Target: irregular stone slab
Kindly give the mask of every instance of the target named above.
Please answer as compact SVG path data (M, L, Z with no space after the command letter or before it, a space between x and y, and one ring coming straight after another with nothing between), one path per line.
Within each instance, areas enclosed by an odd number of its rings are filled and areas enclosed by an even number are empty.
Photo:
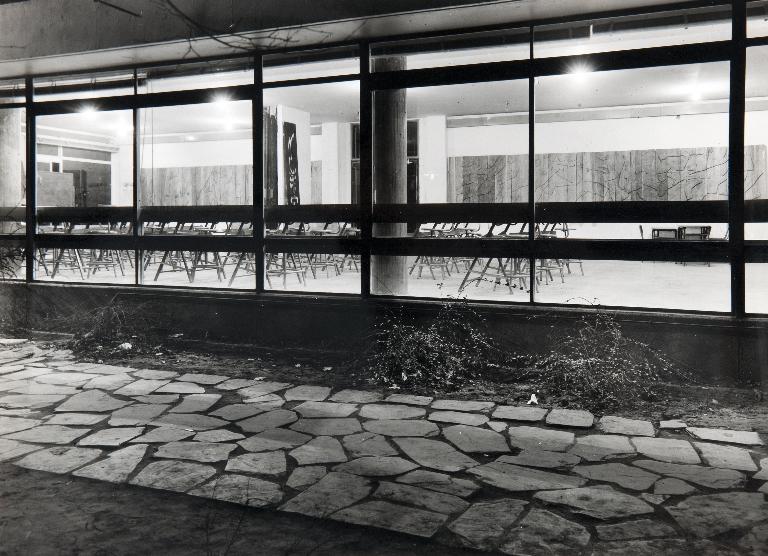
M665 478L656 482L654 486L654 494L665 495L688 495L697 492L696 488L679 479L673 478Z
M0 435L3 435L28 429L39 425L43 422L38 419L31 419L12 417L4 416L0 416Z
M14 346L26 343L30 340L27 339L17 338L2 338L0 341L0 345L7 346Z
M144 369L133 372L133 375L145 379L154 379L159 380L172 379L178 376L178 373L174 371L167 371L157 370Z
M498 406L492 414L492 418L497 419L532 422L542 421L549 410L543 408L530 406Z
M545 421L548 425L579 428L591 428L594 422L594 416L591 412L582 410L558 409L553 409L548 414Z
M502 422L498 421L489 421L487 424L490 428L496 432L505 432L508 426L507 423Z
M145 434L130 441L132 443L165 443L179 441L190 437L194 435L194 431L173 427L166 427L168 426L154 429Z
M320 436L307 443L289 452L289 455L295 459L299 465L311 465L323 463L339 463L346 462L347 458L339 441L328 436Z
M26 391L36 385L30 380L15 380L13 381L0 381L0 392L11 392L13 389L25 394L32 394ZM59 387L51 385L43 385L37 384L41 387L46 386L54 390L54 393L62 393L55 391L59 388L65 388L65 393L69 393L69 391L73 387Z
M177 402L179 398L179 394L152 394L148 395L134 396L133 399L140 403L149 404L158 404L165 405Z
M253 452L269 451L283 449L290 449L304 444L313 438L312 436L286 429L277 428L264 431L254 436L238 442L244 449Z
M292 386L290 383L274 382L261 382L243 389L238 390L238 393L245 398L252 398L286 389Z
M21 370L7 374L0 372L0 374L3 374L2 380L7 380L12 381L32 378L55 372L50 369L44 368L24 368Z
M412 462L399 457L377 456L367 456L334 466L334 471L346 472L357 475L378 477L399 475L415 469L419 466Z
M399 454L386 440L383 436L368 432L363 432L357 434L349 435L342 438L342 442L345 448L353 457L374 456L393 456Z
M237 448L237 444L223 443L216 443L194 442L177 441L159 446L153 457L188 460L207 463L227 460L231 452Z
M444 514L453 514L463 512L469 507L469 503L459 497L448 494L416 487L411 485L388 482L381 482L372 496L394 502L399 502Z
M466 455L456 450L450 445L441 441L418 438L395 438L394 441L405 454L424 467L449 472L461 471L478 465L477 461Z
M80 386L93 379L93 376L85 373L77 373L57 372L36 377L34 380L38 383L63 386Z
M201 394L205 393L205 388L197 384L188 382L171 382L156 389L156 393L196 394Z
M21 441L25 442L47 444L69 444L73 442L77 439L89 433L91 429L81 428L75 428L59 425L41 425L36 427L24 430L4 436L8 439Z
M619 457L624 457L636 454L636 450L627 437L615 435L587 435L576 438L576 444L570 449L568 453L582 458L588 461L599 461Z
M394 403L410 405L425 406L429 405L433 400L433 398L428 396L419 396L403 394L390 394L384 401L390 403Z
M192 440L199 442L229 442L244 439L244 435L224 429L217 429L213 430L205 431L197 433Z
M70 395L78 393L79 389L69 386L62 386L46 384L29 383L24 380L25 384L22 386L15 386L7 390L10 393L14 393L28 395Z
M258 383L256 380L250 379L230 379L223 382L216 384L216 388L222 390L238 390L252 386Z
M768 457L767 457L760 460L760 471L754 475L753 474L753 479L764 480L768 480Z
M66 401L55 408L55 412L94 412L98 413L105 412L111 412L131 404L132 402L123 401L113 397L106 393L99 390L90 390L75 395L71 397Z
M326 399L329 395L331 391L330 387L303 385L301 385L290 389L284 393L284 398L289 401L300 400L321 401Z
M731 555L735 553L718 544L709 541L682 539L652 539L650 540L637 540L604 542L596 543L592 552L592 556L624 556L628 555L647 556L661 555L666 556L689 556L693 554L711 556L722 556L726 554Z
M528 503L522 500L512 499L503 499L490 502L475 503L458 518L448 525L448 529L457 535L465 546L481 550L492 551L503 534L517 519L523 511Z
M130 406L120 409L112 413L109 422L109 426L120 426L145 425L151 422L166 410L169 406L158 404L135 404Z
M450 400L436 400L431 405L432 410L440 410L466 412L483 412L492 409L496 404L492 402L480 401Z
M368 480L358 476L344 473L331 472L327 474L315 484L279 507L280 511L292 512L319 518L326 517L361 500L370 494L372 488Z
M533 509L528 514L511 533L499 550L503 553L517 555L522 554L540 556L547 556L557 554L577 554L590 542L590 533L582 526L545 510Z
M506 455L495 459L498 462L529 467L548 468L569 468L579 463L582 459L577 456L567 453L544 451L528 450L524 450L515 456Z
M741 431L722 429L691 427L687 427L687 431L695 437L701 440L706 440L716 442L725 442L734 444L751 445L763 445L762 441L759 437L758 433L749 431Z
M112 375L123 375L131 373L135 371L136 369L128 367L108 365L106 364L99 364L83 370L83 372L91 374Z
M440 432L438 426L431 422L420 420L371 420L363 423L363 428L367 431L385 436L396 437L420 437L437 436Z
M694 446L698 449L705 462L712 467L740 470L752 472L758 470L748 450L741 448L717 444L698 442L694 442Z
M595 526L599 539L605 541L656 538L671 537L677 536L675 529L664 523L648 519L639 519L641 520L627 521L614 524L600 525Z
M298 420L298 416L295 412L287 410L278 409L237 422L238 426L247 432L259 432L280 427L284 425L292 423Z
M509 491L516 492L544 490L569 489L579 487L585 484L586 480L582 478L502 463L497 461L469 469L469 473L478 477L482 482Z
M457 478L450 475L421 469L417 469L397 478L396 481L401 483L408 484L464 498L472 495L480 488L479 485L470 480Z
M206 374L187 373L175 379L180 382L190 382L205 385L214 385L226 381L229 377L225 376Z
M432 537L446 520L447 516L434 512L426 511L381 501L371 501L337 512L330 517L334 520L354 524L376 527L427 538Z
M317 436L323 435L328 436L336 436L353 434L362 430L359 421L353 418L329 418L325 419L302 419L295 423L289 427L293 430L310 434Z
M493 431L472 426L462 425L455 425L444 429L443 432L444 437L462 451L468 453L497 453L510 451L508 444L502 435Z
M129 476L142 460L146 453L148 444L137 444L113 452L104 460L92 464L73 472L73 475L114 483L123 483L127 480Z
M77 445L84 446L103 446L110 447L119 446L142 434L145 429L142 427L125 427L121 428L109 428L101 430L80 440Z
M267 411L261 407L254 404L238 403L240 404L233 404L222 407L210 413L209 415L232 421L241 420Z
M557 451L565 451L574 443L575 437L573 433L566 431L552 430L527 426L510 426L507 432L510 444L514 447L530 450Z
M0 407L13 408L20 408L39 409L51 406L61 401L66 399L67 395L37 395L13 394L0 397Z
M150 423L151 426L174 427L194 431L201 431L224 427L228 425L228 422L220 419L204 415L190 414L167 414Z
M279 485L253 477L236 474L223 474L202 486L192 489L187 493L191 495L219 500L254 507L266 507L279 503L283 497L283 493Z
M621 518L655 512L653 508L641 499L616 491L609 487L604 488L583 487L560 490L552 490L535 493L534 498L550 504L556 504L568 506L573 512L587 515L602 520Z
M150 463L145 467L129 482L134 485L157 489L185 492L201 484L215 474L216 470L212 466L175 460Z
M683 429L687 428L687 424L685 422L678 420L662 420L659 424L659 428L663 430L676 430Z
M277 409L281 407L285 404L285 400L277 394L265 394L260 396L252 398L247 398L243 400L243 403L255 405L253 406L267 412L272 409Z
M635 465L653 472L673 477L709 488L716 489L738 488L744 484L746 477L741 473L734 470L715 468L693 465L669 463L649 460L640 460L632 463Z
M742 537L738 542L738 546L754 556L765 554L765 547L768 547L768 523L755 526Z
M129 396L147 395L152 393L164 386L170 383L167 380L140 379L118 389L114 392L116 395Z
M659 438L633 437L632 441L638 453L657 460L672 463L695 464L700 463L699 456L689 442L684 440Z
M406 405L390 404L370 404L362 407L359 414L361 418L381 420L392 419L398 420L418 418L422 417L426 414L426 410L420 407L415 407Z
M235 457L228 461L225 470L227 471L276 476L285 473L287 468L285 453L279 450L271 452L250 453Z
M430 414L428 418L431 421L450 423L455 423L474 426L480 426L484 424L489 420L487 416L478 414L449 411L435 411Z
M381 393L377 392L349 389L345 389L334 394L330 399L331 401L340 402L353 403L357 404L364 403L373 403L382 400L383 396Z
M299 413L306 418L338 418L347 417L357 410L357 406L355 404L312 401L307 401L293 408L293 410Z
M85 465L93 461L102 455L102 451L97 449L65 446L60 446L41 450L29 454L14 464L20 467L41 471L61 474L70 473L76 469Z
M0 462L8 461L42 448L42 446L33 445L7 439L0 439Z
M83 389L98 389L112 391L116 390L134 381L134 378L128 375L104 375L102 376L97 376L93 378L83 386Z
M648 421L629 419L616 416L603 416L598 423L598 428L603 432L609 434L618 434L632 436L642 436L655 437L655 431L652 423Z
M686 532L702 538L711 537L735 529L741 529L765 521L768 515L768 503L763 495L759 493L741 492L728 492L715 494L691 496L673 506L667 506L666 510Z
M660 476L643 470L620 463L607 463L609 464L589 465L579 465L573 468L573 472L591 480L614 483L631 490L644 491L652 486Z
M215 394L192 394L184 397L183 401L178 405L170 409L170 413L197 413L206 411L217 402L221 399L221 395Z
M303 466L295 469L291 474L286 482L286 486L298 490L303 490L307 487L317 482L328 473L324 466Z

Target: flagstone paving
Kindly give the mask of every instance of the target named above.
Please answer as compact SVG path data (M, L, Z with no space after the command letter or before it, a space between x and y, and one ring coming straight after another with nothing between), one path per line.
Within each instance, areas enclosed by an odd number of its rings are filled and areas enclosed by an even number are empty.
M448 544L508 554L646 554L723 553L764 554L768 539L768 448L758 432L687 426L679 421L653 422L574 410L496 404L487 401L434 399L426 396L347 389L338 391L323 386L227 377L225 373L188 373L77 362L69 351L42 349L32 342L0 341L0 459L25 468L157 489L402 532Z

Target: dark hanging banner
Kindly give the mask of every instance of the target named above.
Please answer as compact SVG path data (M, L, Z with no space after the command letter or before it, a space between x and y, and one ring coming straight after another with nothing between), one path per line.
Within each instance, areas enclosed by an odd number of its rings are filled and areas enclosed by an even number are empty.
M284 170L286 189L286 204L291 205L300 205L300 199L297 147L296 124L291 122L283 122L283 150Z
M276 114L276 110L265 107L263 113L264 163L264 178L265 182L264 199L264 203L266 207L273 207L278 205L278 183L277 148L278 126Z

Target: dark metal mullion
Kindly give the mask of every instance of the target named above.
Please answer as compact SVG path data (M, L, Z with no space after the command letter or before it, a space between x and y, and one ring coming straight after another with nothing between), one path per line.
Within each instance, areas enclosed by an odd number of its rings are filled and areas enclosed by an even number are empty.
M290 87L333 83L340 82L356 81L361 77L356 73L354 74L347 74L333 75L318 77L276 81L263 83L263 89Z
M254 61L254 91L252 103L253 133L252 141L253 153L253 238L255 245L254 261L256 280L255 286L257 294L265 292L265 237L264 214L264 156L263 87L263 59L262 55L256 55Z
M133 134L132 132L133 164L133 190L132 200L133 204L132 227L132 233L135 245L133 250L134 256L135 285L139 285L143 283L143 261L142 252L139 248L139 238L143 233L143 225L141 201L141 130L139 109L135 107L132 110ZM138 88L137 71L134 69L133 82L134 95L138 95Z
M744 218L745 214L744 199L744 150L745 104L746 52L746 3L742 0L732 0L732 29L729 108L729 150L728 171L729 195L728 199L729 223L729 243L731 270L731 314L739 320L745 316L745 297Z
M35 235L37 231L36 208L36 178L37 174L36 157L36 117L33 110L34 96L34 85L32 76L25 79L25 98L26 108L25 112L26 134L26 213L26 282L34 282L35 264Z
M529 258L529 303L535 303L535 265L536 261L535 242L536 209L535 204L535 170L534 166L535 156L535 75L531 61L528 82L528 212L528 239L531 256ZM529 57L532 62L534 58L534 29L532 25L529 29Z
M373 167L373 142L372 133L373 109L370 64L370 44L364 40L360 45L359 55L360 63L360 181L359 202L361 238L362 242L361 265L361 296L365 298L370 296L371 272L371 249L373 218L373 185L372 181Z

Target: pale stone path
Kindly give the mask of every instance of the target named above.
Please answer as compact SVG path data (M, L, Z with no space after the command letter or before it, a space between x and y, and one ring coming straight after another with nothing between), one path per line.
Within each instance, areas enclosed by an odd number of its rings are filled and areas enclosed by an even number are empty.
M445 543L510 554L768 554L768 449L756 432L687 427L681 422L654 423L608 416L597 419L586 411L504 406L482 401L434 400L428 397L331 388L251 379L230 379L223 374L184 374L158 369L136 369L76 361L68 351L43 350L32 342L0 340L0 461L31 469L185 493L196 496L397 531Z

